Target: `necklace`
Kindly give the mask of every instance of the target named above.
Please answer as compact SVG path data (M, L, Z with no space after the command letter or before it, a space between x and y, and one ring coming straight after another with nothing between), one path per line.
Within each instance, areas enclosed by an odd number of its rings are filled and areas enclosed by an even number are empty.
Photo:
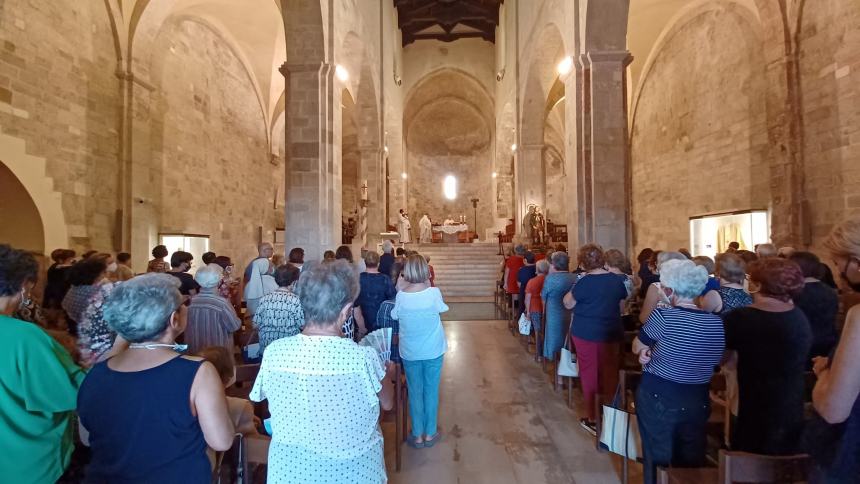
M169 348L175 351L180 352L185 352L188 348L188 344L180 344L174 343L170 344L160 343L135 343L129 345L129 349L143 349L152 350L162 348Z

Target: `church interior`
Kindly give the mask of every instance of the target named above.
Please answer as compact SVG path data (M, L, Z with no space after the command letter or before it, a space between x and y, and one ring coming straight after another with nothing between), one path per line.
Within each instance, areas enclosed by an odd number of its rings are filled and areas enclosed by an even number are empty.
M655 482L639 457L619 455L602 442L599 417L596 437L587 432L585 381L559 375L558 354L543 355L539 319L519 335L526 287L507 289L510 272L544 257L555 273L555 251L570 253L570 270L584 270L580 248L616 249L626 259L632 285L652 248L719 260L723 253L771 247L814 253L836 278L840 303L832 326L849 328L851 303L860 300L838 276L860 269L860 259L835 250L834 234L845 220L860 220L860 1L847 0L0 0L0 242L33 255L41 269L33 290L37 300L55 249L128 255L133 273L145 273L157 246L193 254L193 274L205 252L229 256L238 271L260 258L267 243L281 260L301 247L306 267L343 245L359 260L388 244L424 255L451 313L443 318L447 344L438 409L442 441L433 449L408 447L406 400L397 375L397 414L381 417L387 480L393 483L576 483ZM728 412L712 410L706 471L680 472L659 482L716 482L726 469ZM240 293L236 306L243 328L254 328ZM622 350L628 354L649 339L633 333ZM635 356L621 369L643 371ZM632 311L645 307L646 283ZM811 412L815 393L810 388L805 410Z

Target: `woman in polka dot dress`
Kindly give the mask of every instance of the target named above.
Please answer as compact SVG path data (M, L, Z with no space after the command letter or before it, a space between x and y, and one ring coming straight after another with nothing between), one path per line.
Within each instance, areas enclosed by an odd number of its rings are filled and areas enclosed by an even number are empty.
M267 347L259 373L250 396L253 401L268 400L271 416L272 440L269 449L267 479L269 483L342 483L373 484L387 482L383 454L383 438L378 425L380 407L389 411L394 405L394 391L392 385L393 367L389 362L384 366L377 352L371 348L359 346L350 339L343 337L342 326L359 292L358 278L353 266L345 261L336 261L305 270L297 284L296 290L305 314L305 327L299 335L277 340Z

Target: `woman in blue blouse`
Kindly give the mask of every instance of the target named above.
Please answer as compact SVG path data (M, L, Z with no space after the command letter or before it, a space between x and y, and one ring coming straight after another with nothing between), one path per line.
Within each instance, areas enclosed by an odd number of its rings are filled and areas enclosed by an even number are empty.
M563 305L563 299L576 281L576 276L569 272L569 255L564 252L554 252L551 257L550 273L546 276L541 294L546 316L546 324L543 351L543 357L551 359L561 350L570 319L570 311Z
M660 289L672 307L657 307L651 313L633 344L633 348L643 366L643 376L636 395L636 408L644 454L644 484L656 483L656 466L695 467L703 465L706 447L706 424L710 413L709 386L714 367L720 363L726 345L722 320L719 316L700 310L693 301L705 288L708 277L707 270L688 260L669 260L660 266Z
M580 420L581 426L596 436L595 411L593 403L597 394L610 395L614 392L617 382L620 344L623 339L623 327L621 316L628 294L625 285L626 277L622 277L605 269L605 259L603 249L595 244L586 244L579 249L577 256L579 266L585 273L565 297L564 302L566 307L573 310L573 319L571 327L571 336L576 349L577 359L585 404L585 417Z

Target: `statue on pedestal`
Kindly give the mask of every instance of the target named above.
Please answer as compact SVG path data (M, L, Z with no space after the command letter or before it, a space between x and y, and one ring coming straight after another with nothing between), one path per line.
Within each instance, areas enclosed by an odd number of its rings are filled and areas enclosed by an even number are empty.
M524 218L523 223L523 235L529 239L533 245L541 245L545 243L546 239L546 227L545 218L541 212L540 207L534 204L530 204L528 207L528 212Z

